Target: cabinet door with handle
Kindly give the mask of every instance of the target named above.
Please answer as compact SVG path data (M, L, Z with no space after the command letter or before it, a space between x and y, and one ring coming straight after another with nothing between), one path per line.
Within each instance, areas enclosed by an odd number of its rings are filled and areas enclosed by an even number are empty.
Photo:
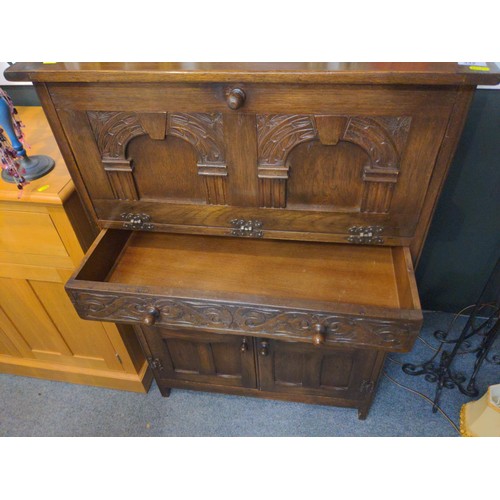
M419 220L427 188L456 97L456 88L405 88L374 86L228 84L115 84L94 82L84 85L50 84L49 92L77 165L71 173L84 184L89 196L89 210L102 227L195 233L255 236L302 238L324 241L347 241L407 246Z
M218 334L171 330L163 328L141 326L151 353L150 364L155 371L156 377L166 381L171 380L224 386L256 388L256 375L254 358L253 339L234 335L222 335Z
M347 399L361 399L363 392L370 382L372 372L377 356L377 352L373 350L349 349L338 349L323 347L319 347L309 344L278 341L266 339L256 339L258 366L260 381L260 389L267 391L278 392L301 395L336 397Z

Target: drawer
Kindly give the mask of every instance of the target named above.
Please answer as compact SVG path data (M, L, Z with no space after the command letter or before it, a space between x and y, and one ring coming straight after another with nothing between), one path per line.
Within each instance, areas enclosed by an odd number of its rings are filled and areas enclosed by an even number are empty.
M375 247L341 244L253 239L116 230L103 230L79 268L68 282L66 288L80 316L89 319L150 325L195 331L255 336L328 346L361 346L392 351L407 351L411 348L421 326L422 316L409 251L404 247Z
M231 235L234 220L257 221L264 238L345 242L368 227L378 232L370 242L406 246L411 243L456 95L456 88L434 86L302 85L239 84L240 83L182 84L50 84L50 92L77 165L74 176L84 184L90 199L90 209L102 228L121 228L197 234ZM228 97L237 88L245 95L238 109L228 107Z

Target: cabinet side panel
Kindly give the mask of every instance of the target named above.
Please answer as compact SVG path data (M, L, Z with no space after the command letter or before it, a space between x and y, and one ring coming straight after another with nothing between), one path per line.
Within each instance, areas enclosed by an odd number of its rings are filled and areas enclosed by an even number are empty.
M64 203L64 208L69 220L83 251L86 252L99 233L99 230L96 224L90 220L83 207L82 202L77 192L75 190Z
M56 110L50 95L46 84L39 83L35 83L34 86L42 105L49 124L73 181L82 200L90 220L94 221L97 225L97 220L88 191L78 169L77 163L70 146Z
M436 162L425 198L419 221L410 248L415 268L417 265L422 251L423 245L429 229L430 223L436 207L438 198L443 186L461 134L464 126L468 111L474 92L474 87L464 87L458 89L455 103L450 116L446 132L438 154Z

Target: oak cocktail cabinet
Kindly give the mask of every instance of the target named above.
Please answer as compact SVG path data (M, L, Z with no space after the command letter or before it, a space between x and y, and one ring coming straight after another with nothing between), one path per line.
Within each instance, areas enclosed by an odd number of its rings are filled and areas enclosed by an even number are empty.
M410 351L423 321L413 272L476 85L499 83L500 75L492 67L480 72L454 63L214 63L67 63L49 64L18 63L6 72L9 79L33 81L79 193L89 213L103 231L65 287L81 318L133 324L163 396L175 387L358 408L360 419L367 415L387 352Z

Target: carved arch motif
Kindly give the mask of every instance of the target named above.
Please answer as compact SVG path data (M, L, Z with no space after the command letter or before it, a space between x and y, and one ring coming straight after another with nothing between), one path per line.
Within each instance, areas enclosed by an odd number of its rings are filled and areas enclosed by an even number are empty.
M315 124L314 117L309 115L292 115L277 114L273 115L257 115L258 147L259 166L264 170L266 166L273 167L285 166L286 158L292 149L300 143L313 140L317 138L317 132Z
M317 140L326 145L336 144L339 140L353 143L364 149L370 158L370 162L363 170L364 187L360 210L364 212L385 213L389 211L393 188L398 178L401 155L407 140L412 117L377 117L326 115L295 115L275 114L275 115L257 115L258 157L258 174L261 190L261 202L262 206L284 208L286 204L286 182L288 175L287 157L292 149L303 142Z
M87 113L103 162L118 160L122 160L125 164L125 152L128 142L135 137L146 134L146 133L135 113L113 112L89 112Z
M126 156L127 145L133 138L147 134L153 139L164 139L166 135L175 136L191 144L198 153L198 174L203 176L207 194L207 202L211 204L225 204L225 184L224 179L227 175L223 130L222 113L144 113L122 112L96 112L92 111L87 114L101 156L101 160L110 180L116 199L138 200L138 194L133 177L133 161Z
M176 136L190 143L195 148L198 153L198 165L225 165L225 155L223 137L223 125L221 113L169 113L168 117L167 134Z

